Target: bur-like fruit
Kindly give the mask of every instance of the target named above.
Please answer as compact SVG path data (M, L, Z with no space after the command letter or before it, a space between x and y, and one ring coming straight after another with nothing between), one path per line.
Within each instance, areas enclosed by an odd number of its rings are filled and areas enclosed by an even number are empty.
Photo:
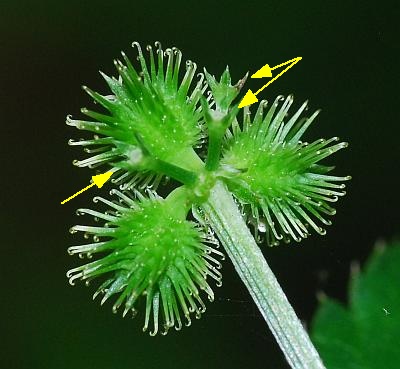
M327 174L334 168L320 163L325 158L347 146L346 142L339 143L337 136L327 140L320 139L310 143L301 140L304 133L317 116L319 111L314 112L310 117L300 117L307 107L307 101L291 116L287 113L293 102L293 96L286 97L278 96L266 112L264 111L268 104L265 100L260 103L253 119L250 118L248 106L243 109L243 125L234 123L226 135L225 149L221 165L238 174L226 179L229 188L248 213L249 220L254 222L258 230L265 233L270 245L276 245L281 240L288 241L293 240L298 241L308 236L311 229L320 234L325 234L325 229L319 224L330 225L331 221L326 217L335 214L335 209L330 205L346 194L344 182L351 178L334 176Z
M203 120L199 100L206 88L203 74L199 73L200 79L194 84L197 65L191 61L186 61L186 72L181 76L182 52L174 47L163 50L157 42L155 55L151 46L147 47L150 60L147 64L139 43L134 41L133 45L137 50L141 71L137 71L125 53L122 53L122 60L115 60L114 63L118 73L118 78L112 78L101 72L112 94L102 95L85 86L83 88L104 111L98 112L83 108L81 112L92 120L77 120L67 116L67 124L95 134L93 139L70 140L70 145L85 147L87 153L91 154L88 158L74 161L77 166L94 168L104 164L110 164L116 169L120 169L119 176L114 174L114 182L125 183L125 189L137 185L158 184L162 176L156 172L146 156L172 164L178 164L188 169L197 161L193 149L203 138Z
M220 264L219 260L222 255L216 248L218 242L194 222L186 220L186 213L180 198L172 196L164 200L154 193L149 192L149 198L145 198L137 192L138 199L134 199L131 194L112 190L119 201L112 201L99 197L94 200L107 204L109 211L102 213L88 209L79 209L78 214L88 214L105 221L104 225L99 227L77 225L72 228L70 232L82 231L88 236L93 236L93 242L68 248L69 253L90 257L95 256L96 260L70 270L67 274L72 285L77 279L87 281L99 278L104 280L95 293L94 298L101 294L101 305L110 298L116 296L113 306L114 313L122 306L124 316L130 312L136 315L137 299L145 298L145 322L143 330L147 330L151 320L153 325L151 335L155 334L161 329L164 334L172 327L180 331L183 324L190 325L192 312L198 319L205 310L205 305L200 294L205 293L211 302L214 298L214 294L207 280L209 276L221 285Z

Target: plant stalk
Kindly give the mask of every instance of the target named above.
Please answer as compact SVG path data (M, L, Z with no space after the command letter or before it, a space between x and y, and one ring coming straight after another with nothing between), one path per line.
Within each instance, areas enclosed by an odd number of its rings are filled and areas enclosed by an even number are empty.
M218 181L210 192L209 200L202 205L206 217L219 238L240 277L246 286L257 306L272 332L291 367L297 369L325 369L324 365L301 322L290 304L243 219L230 193L222 182Z

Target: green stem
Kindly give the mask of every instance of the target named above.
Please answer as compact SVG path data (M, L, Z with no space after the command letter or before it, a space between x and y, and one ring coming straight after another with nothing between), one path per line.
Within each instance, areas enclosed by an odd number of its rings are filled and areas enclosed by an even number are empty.
M163 161L159 159L154 159L152 158L150 163L151 169L158 173L162 173L186 185L190 186L194 186L197 181L197 177L196 173L192 172L170 163Z
M220 157L223 138L227 129L231 124L233 120L236 116L239 110L238 106L236 105L229 110L210 110L209 105L203 97L201 101L203 112L208 128L208 135L209 139L208 150L205 167L209 171L213 171L218 168Z
M268 325L292 368L301 369L321 369L325 367L304 328L286 297L244 221L231 195L222 182L218 182L211 191L208 201L201 205L209 222L215 231L232 261L236 270L247 288Z
M208 171L212 171L216 169L218 167L220 158L221 148L221 143L223 134L217 133L219 134L209 134L209 138L208 151L206 160L206 164L205 166Z

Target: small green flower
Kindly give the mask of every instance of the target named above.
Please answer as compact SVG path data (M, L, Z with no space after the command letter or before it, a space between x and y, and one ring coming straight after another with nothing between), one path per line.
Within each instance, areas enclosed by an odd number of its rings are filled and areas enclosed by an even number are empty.
M309 225L318 233L325 234L325 230L317 224L315 220L327 225L332 223L322 215L333 215L336 211L328 204L338 201L338 197L345 196L345 184L339 183L351 178L326 175L334 168L319 164L321 160L346 147L348 143L336 143L339 139L335 137L328 140L320 139L310 144L300 141L304 133L319 113L318 110L308 118L299 118L308 105L306 101L289 120L287 113L293 102L293 96L285 98L279 95L265 115L263 110L267 105L266 101L261 102L252 122L248 107L244 108L243 129L235 122L227 133L222 165L228 173L237 173L229 175L226 181L233 194L250 213L250 220L255 222L259 230L266 233L269 244L274 245L280 240L288 241L292 239L299 241L309 235ZM261 219L260 210L265 218ZM278 109L281 100L283 105Z
M238 95L240 91L247 79L248 73L232 87L231 82L231 78L228 65L225 70L221 76L219 83L214 76L210 74L205 70L205 74L208 85L212 93L213 99L215 103L216 108L219 112L226 113L231 105L233 101Z
M185 317L187 326L191 324L190 313L195 313L197 319L205 310L205 305L200 295L200 289L206 293L211 302L214 298L214 294L207 281L208 276L216 280L217 285L221 285L220 262L214 257L223 255L212 246L218 245L216 240L193 222L186 220L185 199L182 189L177 189L166 200L149 191L149 199L136 192L138 199L133 199L130 194L112 190L120 202L106 200L100 197L94 199L108 205L112 210L102 213L88 209L79 209L78 214L88 214L106 221L105 226L99 227L77 225L72 228L71 232L83 231L87 235L93 235L94 242L78 246L73 246L68 249L69 253L90 257L94 254L103 254L97 260L70 270L67 274L72 285L76 279L89 281L95 278L104 276L105 280L95 293L94 298L103 293L102 304L113 295L119 295L113 306L114 313L124 303L123 317L129 312L136 313L135 304L142 295L146 295L146 307L144 331L148 329L151 313L153 317L154 327L150 335L155 335L159 329L159 317L163 316L163 333L173 326L178 330L182 327L181 313Z

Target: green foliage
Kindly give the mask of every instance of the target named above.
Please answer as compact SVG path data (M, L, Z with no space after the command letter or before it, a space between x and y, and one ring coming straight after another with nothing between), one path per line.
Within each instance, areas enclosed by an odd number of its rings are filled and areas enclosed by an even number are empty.
M400 296L397 283L400 279L400 242L385 246L380 246L376 248L367 263L364 272L353 275L350 287L348 308L330 299L324 299L321 304L314 319L312 327L312 337L324 361L329 369L398 369L400 361Z

